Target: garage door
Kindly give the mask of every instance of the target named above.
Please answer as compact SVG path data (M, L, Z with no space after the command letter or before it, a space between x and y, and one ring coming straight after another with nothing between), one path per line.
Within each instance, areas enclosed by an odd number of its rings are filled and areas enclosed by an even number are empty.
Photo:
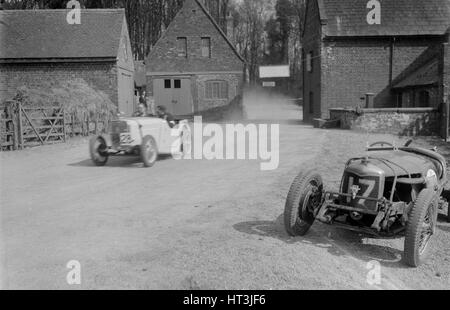
M191 92L191 80L188 78L162 78L160 79L154 79L154 91L155 101L156 105L162 105L166 107L168 112L176 116L180 116L189 115L194 113L193 108L193 102Z
M134 86L133 74L129 72L119 68L118 73L118 98L119 102L118 103L119 111L124 113L126 117L127 116L131 116L133 113L135 108L134 105L134 98L133 94Z

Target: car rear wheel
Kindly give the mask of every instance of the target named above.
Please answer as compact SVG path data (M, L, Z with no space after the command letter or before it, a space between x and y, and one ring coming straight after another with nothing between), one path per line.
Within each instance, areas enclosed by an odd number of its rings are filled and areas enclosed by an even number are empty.
M99 136L100 137L95 137L90 140L90 155L91 159L96 166L103 166L107 163L108 159L107 148L107 144L104 138Z
M438 202L436 192L432 189L423 189L418 196L410 212L408 221L406 227L406 231L404 247L404 260L406 264L412 267L418 267L426 256L429 245L429 242L434 232L435 225L437 220L437 214Z
M145 136L140 147L141 158L144 164L144 167L152 167L155 163L158 157L158 151L155 139L154 138L150 136Z
M284 222L286 231L292 236L302 236L306 234L315 220L314 212L320 205L322 198L323 183L320 175L311 171L300 173L295 179L292 184L289 191L285 206L284 215Z

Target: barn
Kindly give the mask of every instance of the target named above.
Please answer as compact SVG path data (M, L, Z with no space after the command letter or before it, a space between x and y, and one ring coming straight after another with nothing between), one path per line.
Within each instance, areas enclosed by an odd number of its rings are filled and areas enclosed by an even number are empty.
M11 99L16 95L18 89L23 86L37 88L60 81L72 81L76 79L83 79L93 88L108 95L111 101L117 105L119 111L131 116L134 110L134 65L125 13L125 9L93 9L81 10L80 24L69 24L67 20L68 10L10 10L0 11L0 37L1 41L0 56L0 101Z
M149 95L154 97L156 104L165 106L169 112L176 116L187 116L229 106L239 100L242 91L244 68L244 61L237 51L231 40L218 25L199 0L186 0L183 6L179 12L150 52L146 61L147 89Z
M450 52L449 48L450 4L449 0L394 0L370 1L338 0L308 0L303 35L303 77L304 119L310 122L317 118L328 119L330 115L330 110L346 108L353 109L358 108L386 109L390 108L413 109L423 108L423 111L438 109L448 96L448 86L450 82ZM371 6L379 4L378 16L380 23L370 21ZM384 115L381 122L387 123Z

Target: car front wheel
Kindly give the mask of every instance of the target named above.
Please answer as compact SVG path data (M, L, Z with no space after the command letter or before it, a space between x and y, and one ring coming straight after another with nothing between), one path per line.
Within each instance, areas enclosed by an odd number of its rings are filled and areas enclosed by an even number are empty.
M91 159L96 166L103 166L108 162L107 144L104 138L99 136L100 137L95 137L90 140L90 155Z
M306 234L315 220L314 211L321 205L322 197L323 183L320 175L311 171L304 173L300 173L293 182L289 191L285 206L284 217L285 230L292 236L302 236Z
M408 221L406 226L406 230L404 248L404 260L406 264L412 267L418 267L426 256L429 245L429 242L434 232L437 216L438 201L436 193L433 189L423 189L418 196L410 212Z
M158 157L158 151L155 139L154 138L150 136L146 136L143 140L140 148L141 158L144 164L144 167L152 167L155 163Z

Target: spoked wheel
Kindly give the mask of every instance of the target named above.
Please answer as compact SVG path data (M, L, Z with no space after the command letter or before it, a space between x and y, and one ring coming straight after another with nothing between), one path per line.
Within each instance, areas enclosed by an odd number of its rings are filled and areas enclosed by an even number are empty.
M302 236L306 234L313 223L315 219L315 210L320 207L322 199L323 185L322 180L319 174L310 171L305 173L300 173L295 179L289 191L285 206L284 219L285 228L288 233L293 236Z
M95 137L90 140L90 153L91 159L96 166L103 166L108 162L107 144L104 138L102 137Z
M423 189L420 193L410 213L408 222L406 228L404 251L404 260L410 267L418 267L426 256L430 240L434 232L435 226L437 219L437 212L438 204L435 191L431 189Z
M153 137L149 136L144 137L144 138L140 148L141 158L144 164L144 167L152 167L155 163L158 157L158 151L157 147L156 142Z

